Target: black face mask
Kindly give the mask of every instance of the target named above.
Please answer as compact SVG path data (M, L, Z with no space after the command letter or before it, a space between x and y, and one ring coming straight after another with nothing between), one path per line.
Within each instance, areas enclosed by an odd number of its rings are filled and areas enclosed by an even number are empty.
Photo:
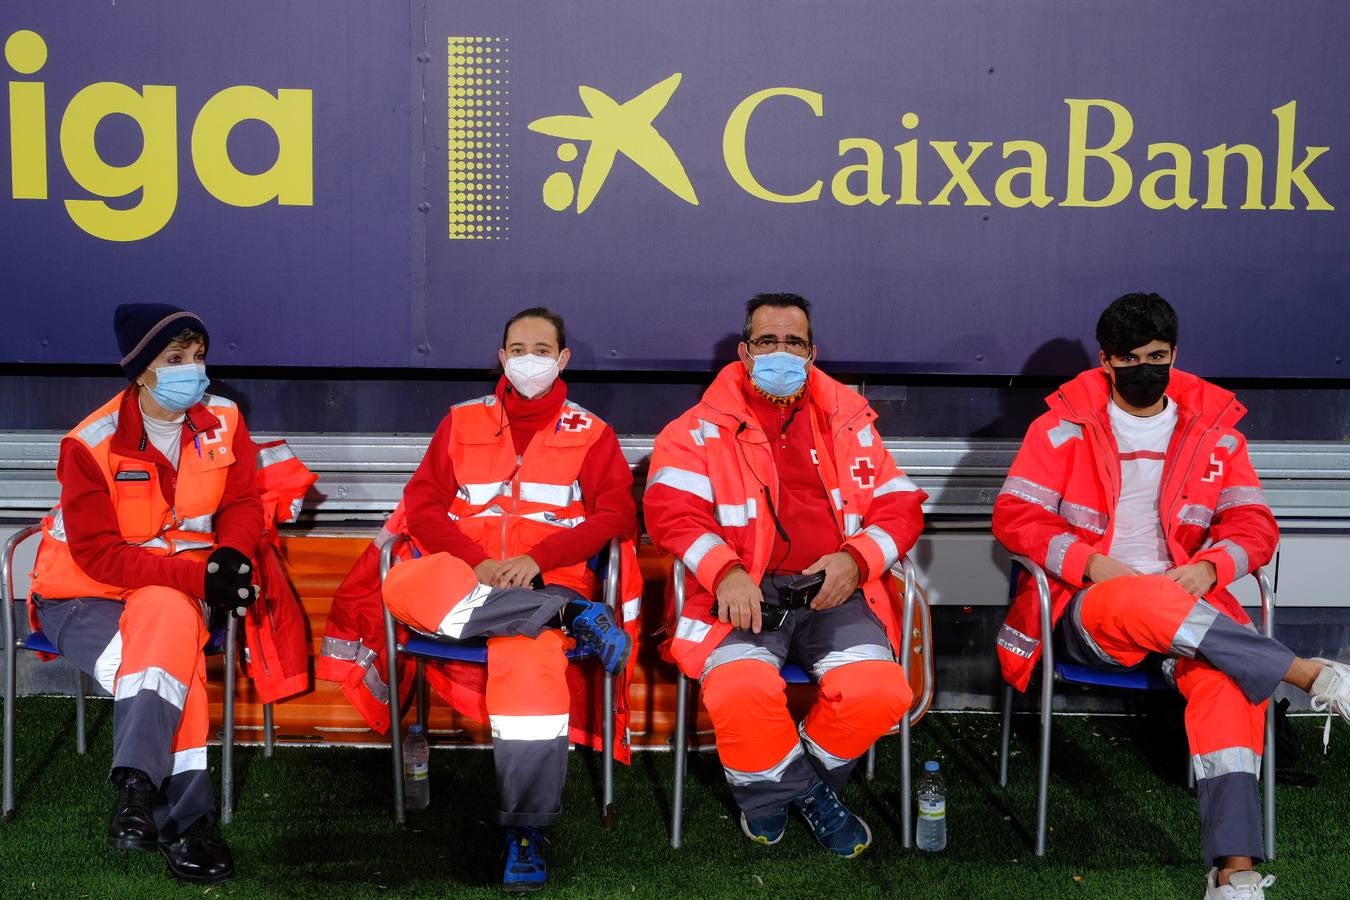
M1162 397L1169 383L1171 364L1162 364L1141 363L1133 366L1121 367L1113 367L1116 389L1122 398L1133 407L1142 409L1156 404Z

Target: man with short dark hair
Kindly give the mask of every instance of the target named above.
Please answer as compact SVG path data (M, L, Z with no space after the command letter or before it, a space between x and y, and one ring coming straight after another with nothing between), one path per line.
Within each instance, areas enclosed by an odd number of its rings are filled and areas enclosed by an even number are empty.
M1187 700L1186 725L1197 783L1206 861L1211 864L1206 899L1260 898L1274 877L1263 878L1252 869L1264 853L1257 782L1263 745L1266 702L1282 681L1310 692L1315 709L1330 709L1350 720L1350 669L1339 663L1298 658L1286 646L1259 634L1226 587L1271 560L1279 535L1236 423L1246 411L1229 391L1174 368L1179 324L1174 309L1158 294L1131 293L1118 298L1102 313L1097 326L1100 367L1084 372L1048 397L1049 411L1032 423L993 509L993 533L1006 548L1036 561L1050 574L1057 649L1077 664L1129 669L1156 661ZM997 641L1004 679L1025 691L1041 650L1038 604L1032 580L1025 577Z
M873 425L876 415L860 395L812 366L815 356L809 302L795 294L760 294L749 301L739 360L723 368L697 405L666 427L656 439L644 502L646 524L654 540L685 562L687 598L668 649L685 674L702 681L702 697L713 721L720 757L748 838L768 846L780 841L790 807L798 810L821 845L842 857L858 856L871 844L870 830L837 798L857 758L908 713L912 693L895 655L903 643L892 567L921 534L924 492L898 470ZM817 701L799 730L788 713L780 668L789 660L800 664L820 685ZM819 576L820 583L797 596L803 576ZM797 607L790 597L808 598L809 606Z

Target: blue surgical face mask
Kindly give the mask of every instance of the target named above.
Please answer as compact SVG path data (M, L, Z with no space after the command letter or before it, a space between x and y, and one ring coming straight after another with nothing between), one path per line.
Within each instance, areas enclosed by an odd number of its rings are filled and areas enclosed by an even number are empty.
M205 366L198 362L178 365L166 366L155 369L156 379L155 386L147 388L152 398L162 407L173 412L183 412L200 402L203 398L210 381L206 374Z
M789 397L797 393L806 382L808 359L785 351L779 351L753 357L751 377L755 385L764 392L776 397Z

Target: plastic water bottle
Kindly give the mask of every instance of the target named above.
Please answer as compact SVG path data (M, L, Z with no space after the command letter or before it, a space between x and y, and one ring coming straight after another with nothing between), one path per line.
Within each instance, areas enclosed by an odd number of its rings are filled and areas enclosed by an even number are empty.
M422 810L428 808L430 796L429 773L429 746L422 724L412 724L402 747L402 759L405 781L405 808L409 810Z
M918 785L918 819L916 833L916 844L918 849L933 852L944 850L947 844L945 808L945 786L939 771L939 763L933 759L924 763L924 773Z

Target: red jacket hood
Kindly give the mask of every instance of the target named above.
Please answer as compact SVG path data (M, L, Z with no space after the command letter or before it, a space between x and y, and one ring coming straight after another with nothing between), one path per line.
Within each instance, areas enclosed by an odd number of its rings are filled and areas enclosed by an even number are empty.
M1172 368L1165 395L1177 404L1182 414L1196 416L1230 428L1245 415L1246 409L1230 391L1185 371ZM1110 400L1110 385L1106 374L1098 367L1081 373L1045 399L1049 408L1059 414L1071 417L1081 417L1088 414L1106 415L1106 407Z
M133 385L122 392L119 408L117 428L112 438L112 446L121 454L153 460L159 457L159 453L147 445L143 421L143 414L138 400L140 387ZM222 422L200 401L185 412L185 424L193 434L211 431L220 427Z

